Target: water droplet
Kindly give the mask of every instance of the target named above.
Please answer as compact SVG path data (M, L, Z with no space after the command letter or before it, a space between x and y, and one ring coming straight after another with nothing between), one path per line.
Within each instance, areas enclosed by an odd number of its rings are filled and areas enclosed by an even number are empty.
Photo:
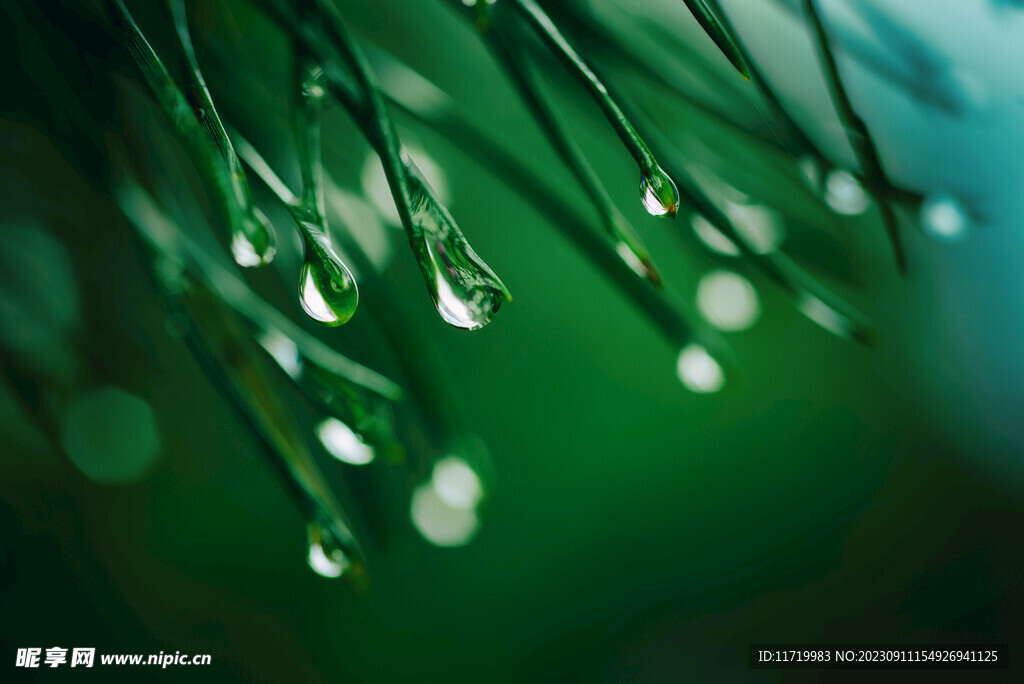
M300 274L300 301L305 312L313 319L328 326L336 326L346 323L355 312L358 302L358 290L355 280L347 267L337 255L327 240L316 235L320 228L311 227L309 236L305 240L305 259Z
M669 176L659 167L655 167L642 173L640 185L640 192L643 205L649 214L656 216L668 215L675 218L679 201L679 194L675 184Z
M760 314L760 304L756 290L748 280L731 271L717 270L709 273L702 277L697 288L697 306L704 318L717 328L724 331L737 331L747 329L755 323Z
M257 207L251 207L251 214L243 220L241 226L232 230L230 247L233 257L238 265L246 268L266 265L272 261L276 253L276 235L266 216Z
M966 211L960 202L954 197L944 194L928 196L922 204L920 210L920 220L922 228L929 236L941 241L954 242L961 240L965 237L969 227L969 222Z
M455 327L471 330L481 328L492 320L503 301L512 299L502 282L476 254L466 240L446 208L442 205L411 162L407 162L411 201L413 231L410 241L431 297L441 317Z
M466 545L474 538L480 528L479 518L475 508L461 508L453 506L440 497L432 483L421 483L413 492L410 509L411 518L415 527L425 539L436 546L445 547L457 547Z
M328 452L340 461L354 465L364 465L373 461L375 454L373 448L365 443L350 427L343 422L335 418L327 418L319 424L316 430L318 437Z
M729 256L740 256L740 250L735 243L731 240L702 215L694 213L691 217L691 224L694 231L698 238L711 250L717 253Z
M308 552L307 561L310 567L318 574L327 578L336 578L341 576L350 565L349 560L331 532L316 523L309 523L307 527L308 539Z
M478 475L465 461L456 456L448 456L441 459L434 465L431 482L437 494L445 503L456 508L465 509L471 509L476 507L483 496L483 489Z
M721 366L704 347L698 344L691 344L681 350L677 364L677 374L684 386L696 393L713 393L718 391L725 385L725 375Z
M869 205L869 196L858 179L845 170L837 169L830 172L826 178L825 199L830 208L839 215L858 215L864 213Z

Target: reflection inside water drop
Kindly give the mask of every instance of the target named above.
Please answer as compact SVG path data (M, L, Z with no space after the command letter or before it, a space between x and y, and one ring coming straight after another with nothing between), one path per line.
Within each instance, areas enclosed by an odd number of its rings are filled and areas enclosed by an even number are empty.
M358 291L355 281L350 272L329 246L315 244L311 243L306 246L307 255L300 273L300 301L305 312L313 319L326 325L335 326L343 324L349 320L355 312L358 302Z
M725 375L721 366L704 347L698 344L690 344L680 352L677 363L677 374L684 386L696 393L711 393L719 391L725 385Z
M656 168L642 173L640 185L640 194L643 205L649 214L656 216L666 216L675 217L679 201L678 191L672 179L659 168Z

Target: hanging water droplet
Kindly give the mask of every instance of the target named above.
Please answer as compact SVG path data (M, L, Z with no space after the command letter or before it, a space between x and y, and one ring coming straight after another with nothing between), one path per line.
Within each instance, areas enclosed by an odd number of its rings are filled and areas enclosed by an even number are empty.
M654 167L641 173L640 192L643 205L649 214L656 216L668 215L675 218L679 201L679 194L674 182L660 167Z
M318 574L327 578L335 578L339 577L349 568L350 562L342 549L335 539L333 534L320 525L312 522L307 525L308 543L308 552L307 561L311 569Z
M492 320L504 300L511 300L510 294L497 276L475 253L444 206L439 202L414 165L408 160L408 175L411 198L410 206L413 229L410 242L436 308L443 319L455 327L471 330L481 328Z
M756 290L748 280L733 272L718 269L709 273L702 277L697 288L697 306L704 318L718 329L725 331L737 331L749 328L756 322L761 310Z
M300 274L300 301L305 312L313 319L328 326L337 326L346 323L355 312L358 302L358 289L352 274L344 263L337 255L326 239L317 238L315 231L320 228L310 227L310 236L305 241L305 259Z
M316 430L318 437L328 452L340 461L354 465L364 465L373 461L375 454L373 448L365 443L350 427L343 422L335 418L327 418L319 424Z
M864 213L869 205L869 196L857 178L845 170L838 169L830 172L826 178L825 199L830 208L835 212L842 215L858 215Z
M922 228L926 234L938 240L952 242L962 240L966 235L969 225L967 214L961 203L955 198L946 194L936 194L925 199L920 208L920 220Z
M251 214L242 220L242 225L232 230L230 247L234 259L238 265L246 268L266 265L272 261L276 253L276 236L271 224L264 214L257 207L251 207Z
M713 393L718 391L725 385L725 375L721 366L703 346L695 343L689 345L681 350L677 363L677 374L684 386L696 393Z

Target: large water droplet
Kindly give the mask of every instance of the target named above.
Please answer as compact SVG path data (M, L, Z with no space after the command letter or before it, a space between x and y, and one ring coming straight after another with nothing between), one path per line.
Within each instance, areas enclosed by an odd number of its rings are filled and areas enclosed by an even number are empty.
M679 194L674 182L660 167L655 167L642 173L640 185L640 191L642 202L645 208L651 215L658 216L667 215L675 218L679 201Z
M251 206L251 214L242 220L242 225L232 230L230 247L234 258L237 264L243 267L255 267L269 264L273 259L276 253L276 236L272 226L267 218L258 208Z
M825 184L825 199L830 208L835 212L842 215L858 215L864 213L869 205L869 196L857 178L845 170L838 169L830 172L827 177Z
M944 194L928 196L922 204L920 210L920 220L922 228L926 234L938 240L952 242L964 239L968 230L969 224L967 213L961 203L954 197Z
M682 383L690 390L697 393L713 393L718 391L725 385L725 375L721 366L704 347L698 344L691 344L681 350L677 363L677 373Z
M408 162L408 174L411 198L410 206L413 229L410 242L431 296L441 317L453 326L469 330L479 329L491 321L504 301L512 299L503 283L475 253L444 206L439 202L414 165Z
M354 465L363 465L372 462L375 456L374 449L368 445L345 423L335 418L328 418L320 423L316 429L317 435L327 451L340 461Z
M761 310L756 290L748 280L733 272L718 269L709 273L702 277L697 288L697 306L704 318L718 329L725 331L737 331L749 328L756 322Z
M352 274L344 263L337 255L328 241L313 234L305 240L305 259L300 274L300 301L305 312L313 319L328 326L338 326L348 321L355 312L358 302L358 289Z
M341 576L350 565L348 558L335 539L333 534L319 524L309 523L307 527L308 539L308 552L307 561L310 567L318 574L327 578L336 578Z

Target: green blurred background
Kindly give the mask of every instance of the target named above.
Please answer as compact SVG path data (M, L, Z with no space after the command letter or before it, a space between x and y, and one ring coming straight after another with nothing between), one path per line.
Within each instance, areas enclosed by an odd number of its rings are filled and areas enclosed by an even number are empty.
M705 166L786 216L784 251L879 324L883 341L873 350L833 337L801 316L774 286L738 260L727 262L678 239L691 225L646 217L635 196L635 170L595 107L553 61L546 67L571 126L619 205L640 230L676 298L693 311L699 282L715 268L739 271L756 290L758 318L749 329L726 334L738 373L719 394L690 394L675 375L677 354L636 308L555 230L543 212L452 143L399 116L403 139L440 168L452 213L515 297L488 327L471 334L449 328L434 314L402 235L375 202L374 161L339 107L327 110L323 156L343 210L356 216L388 279L388 300L364 294L361 307L381 311L418 344L429 338L465 422L487 447L477 464L488 490L478 534L465 546L442 549L423 539L409 517L410 496L446 447L423 437L423 416L407 404L395 410L399 433L413 446L406 461L347 466L320 454L322 465L365 542L373 588L364 593L309 571L302 518L250 434L195 362L160 304L105 184L102 150L121 146L198 219L187 230L210 235L200 182L127 64L97 37L102 13L91 5L4 6L8 24L2 132L3 246L0 252L0 320L7 382L0 393L0 624L7 669L21 646L92 646L105 653L212 653L210 668L99 669L108 678L236 681L833 681L838 673L749 670L746 649L752 642L1021 643L1022 477L1020 272L1021 84L1006 83L999 67L1023 50L1009 38L1022 20L1010 4L906 2L889 13L959 71L963 111L934 110L844 51L849 86L894 178L916 193L953 192L971 206L972 230L961 243L935 242L917 228L913 208L900 208L910 262L907 278L897 274L874 209L852 218L835 214L802 183L796 158L763 143L773 125L678 1L547 3L616 28L623 11L651 16L693 52L670 72L691 101L662 88L582 32L576 37L625 99L660 123L685 159ZM585 202L466 20L442 1L341 2L356 33L420 71L582 213ZM196 5L192 27L220 114L289 170L284 37L243 2ZM722 2L754 60L807 134L841 166L855 165L829 105L805 27L791 13L792 2ZM244 276L268 301L346 354L403 381L386 336L364 309L344 329L319 329L304 320L293 293L301 256L268 192L253 183L283 243L274 268ZM130 5L158 51L171 40L163 7ZM51 422L42 424L16 396L11 378L21 378ZM835 22L850 20L857 3L824 2ZM305 428L316 422L300 399L281 392ZM750 133L742 134L706 111L726 111ZM957 681L1002 681L1004 672ZM879 55L894 44L875 34Z

